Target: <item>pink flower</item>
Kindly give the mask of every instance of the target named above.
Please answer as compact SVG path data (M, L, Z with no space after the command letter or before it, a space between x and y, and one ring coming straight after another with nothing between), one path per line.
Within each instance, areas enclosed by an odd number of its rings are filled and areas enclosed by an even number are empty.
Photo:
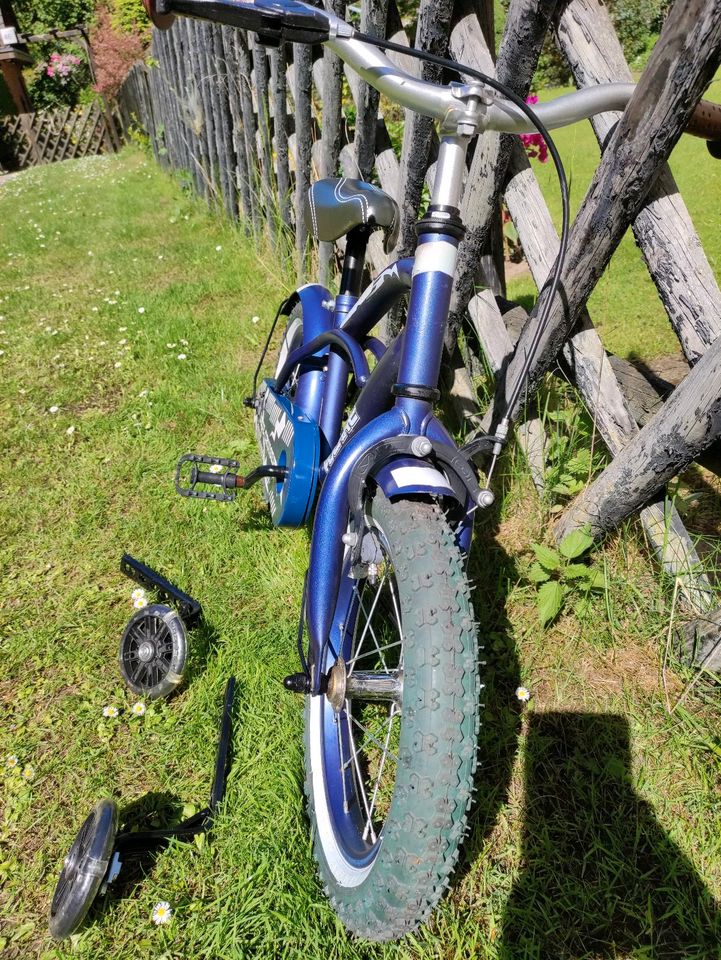
M530 159L537 159L542 163L546 163L548 159L548 149L544 138L538 133L532 134L521 134L520 138ZM526 97L526 103L530 105L534 105L538 103L538 96L533 94Z
M53 77L55 72L53 67L48 67L46 72L48 76Z

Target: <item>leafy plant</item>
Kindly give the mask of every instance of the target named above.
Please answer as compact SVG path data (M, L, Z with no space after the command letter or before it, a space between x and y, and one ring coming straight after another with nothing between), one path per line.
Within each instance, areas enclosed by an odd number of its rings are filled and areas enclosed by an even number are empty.
M590 591L603 591L606 587L606 575L599 567L578 561L593 546L593 538L584 530L573 530L561 542L557 550L541 544L531 544L536 558L528 573L528 579L537 586L537 605L540 622L544 627L556 618L569 598L576 598L580 613L587 606Z
M544 415L548 432L547 460L550 465L546 477L547 491L564 498L573 497L582 490L597 471L603 467L605 455L602 445L593 443L594 428L593 422L586 412L576 404L566 391L562 391L558 397L555 391L548 401L559 405L552 409L548 409Z

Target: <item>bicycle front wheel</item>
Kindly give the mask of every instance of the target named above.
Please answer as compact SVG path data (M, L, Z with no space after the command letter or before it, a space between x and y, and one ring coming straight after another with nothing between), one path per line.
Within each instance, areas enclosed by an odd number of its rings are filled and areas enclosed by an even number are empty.
M378 490L369 506L370 533L363 545L363 567L352 572L346 559L336 615L337 634L324 669L330 671L328 694L306 699L306 789L319 874L336 911L350 932L374 940L391 940L406 934L427 918L444 891L463 837L475 766L478 722L478 666L475 630L463 560L439 506L422 501L390 501Z

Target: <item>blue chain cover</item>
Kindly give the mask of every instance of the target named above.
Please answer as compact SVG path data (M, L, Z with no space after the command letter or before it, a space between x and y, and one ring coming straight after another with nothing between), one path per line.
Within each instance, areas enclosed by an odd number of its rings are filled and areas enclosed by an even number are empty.
M274 381L266 378L260 387L255 415L255 429L262 463L284 466L289 470L288 476L279 482L272 478L263 479L264 495L269 505L274 525L296 527L302 525L310 514L314 501L319 476L320 456L320 433L318 425L286 397L274 390Z

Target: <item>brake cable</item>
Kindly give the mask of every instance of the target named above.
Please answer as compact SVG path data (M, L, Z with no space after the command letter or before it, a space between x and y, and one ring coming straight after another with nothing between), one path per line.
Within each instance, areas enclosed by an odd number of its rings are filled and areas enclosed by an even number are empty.
M545 289L549 291L539 310L537 325L523 363L521 373L514 385L503 416L495 431L491 463L487 473L487 483L489 483L498 458L507 438L514 410L527 380L542 338L548 325L551 310L558 288L567 253L570 220L568 184L561 158L549 131L537 115L522 98L502 82L460 62L388 40L355 31L352 38L380 48L416 58L473 78L490 87L512 102L527 118L544 140L554 163L559 182L562 206L562 223L559 250L549 280L539 292L538 303Z

